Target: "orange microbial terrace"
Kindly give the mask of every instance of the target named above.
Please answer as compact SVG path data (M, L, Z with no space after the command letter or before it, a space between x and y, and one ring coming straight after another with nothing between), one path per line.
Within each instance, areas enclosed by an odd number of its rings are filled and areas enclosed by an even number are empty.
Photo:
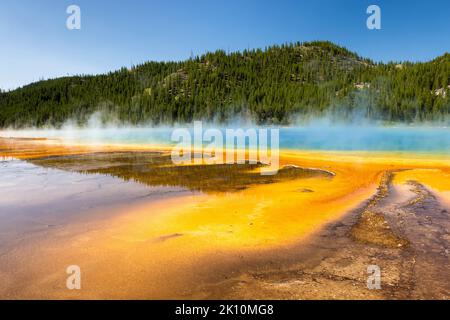
M280 151L280 172L274 176L262 176L250 165L203 165L175 166L168 159L169 147L66 144L60 140L0 139L0 146L4 176L12 170L33 172L36 176L31 179L25 175L2 182L2 190L10 190L2 196L2 214L9 216L0 230L2 255L0 261L2 286L0 295L5 298L196 298L250 297L248 292L257 287L261 297L295 297L293 280L287 271L320 268L323 273L336 271L342 262L323 253L328 264L320 265L316 251L310 250L317 237L337 242L352 239L357 246L371 246L366 239L352 238L352 229L362 225L357 216L361 213L396 209L394 205L410 201L420 192L418 184L442 199L442 211L448 204L450 166L446 156L429 154L409 154L372 152ZM77 264L83 271L83 291L70 291L65 289L65 267ZM340 236L329 231L332 225L348 224L348 231ZM277 273L286 280L285 288L272 285ZM398 239L408 237L392 223L392 230ZM245 279L255 272L262 272L261 281ZM336 280L333 285L344 291L347 284ZM389 209L375 208L388 201L393 207ZM26 203L13 207L18 199L27 199ZM62 192L67 183L71 185L70 193ZM349 297L361 298L357 289ZM386 236L378 232L374 239ZM354 271L364 275L365 269ZM389 250L404 250L398 247Z

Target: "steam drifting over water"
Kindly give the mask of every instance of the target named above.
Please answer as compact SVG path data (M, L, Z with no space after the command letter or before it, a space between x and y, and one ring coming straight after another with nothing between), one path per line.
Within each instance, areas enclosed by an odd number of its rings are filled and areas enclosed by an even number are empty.
M381 151L402 151L450 153L450 129L446 127L422 126L389 126L367 125L332 125L324 123L312 123L300 126L280 127L280 149L312 150L344 150ZM170 138L173 130L180 127L191 129L193 125L185 124L174 127L113 127L109 126L99 127L90 126L83 128L69 127L67 126L61 129L34 129L17 131L13 130L0 131L0 137L54 138L58 138L71 142L83 143L116 144L172 145ZM224 130L228 128L237 128L236 125L222 127L210 126ZM238 127L245 129L253 126L247 125Z

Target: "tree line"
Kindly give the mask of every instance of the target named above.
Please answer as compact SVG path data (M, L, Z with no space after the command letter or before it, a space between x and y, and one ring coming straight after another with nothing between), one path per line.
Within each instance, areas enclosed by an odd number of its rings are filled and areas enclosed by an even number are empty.
M155 124L181 122L189 122L195 119L223 121L241 115L249 116L258 123L287 124L295 118L332 114L343 119L357 115L370 119L407 122L439 120L446 119L450 111L450 53L424 63L376 63L330 42L316 41L303 43L292 43L230 53L220 50L178 62L150 62L100 75L81 75L41 81L10 91L0 91L0 127L12 127L17 128L50 126L59 127L70 119L81 125L85 124L93 113L100 111L103 121L107 122L113 118L124 123L134 125L149 123Z

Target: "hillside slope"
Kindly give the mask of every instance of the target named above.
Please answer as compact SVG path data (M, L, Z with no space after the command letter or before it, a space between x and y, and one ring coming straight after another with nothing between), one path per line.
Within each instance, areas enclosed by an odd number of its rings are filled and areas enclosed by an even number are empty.
M392 121L418 121L444 119L450 112L450 54L446 54L427 63L377 64L330 42L311 42L290 44L227 54L220 50L181 62L150 62L127 69L123 69L103 75L66 77L37 82L9 92L0 93L0 127L60 126L69 119L83 125L94 112L101 111L105 122L111 117L128 124L185 122L197 119L224 121L233 116L247 114L260 123L288 123L294 116L314 116L331 114L344 118L357 116Z

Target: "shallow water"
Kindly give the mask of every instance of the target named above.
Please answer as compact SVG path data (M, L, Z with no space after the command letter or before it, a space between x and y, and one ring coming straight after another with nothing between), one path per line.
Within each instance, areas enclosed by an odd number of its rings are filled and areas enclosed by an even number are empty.
M311 125L312 126L280 127L280 149L305 150L382 151L415 152L450 153L450 129L445 127L373 126L345 126ZM84 143L129 144L169 145L174 143L170 139L174 128L162 127L158 128L118 128L63 130L36 130L14 131L0 131L0 137L33 137L60 138L70 141ZM211 128L204 125L204 130ZM192 128L187 127L192 133ZM245 129L253 127L242 127Z
M189 193L186 189L178 187L168 187L162 186L154 187L132 182L127 182L121 179L106 175L96 174L83 174L38 166L25 161L8 158L0 158L0 249L7 245L9 241L14 241L19 239L23 236L50 228L63 226L91 211L101 209L108 213L107 208L121 204L137 202L143 199L160 199L172 195Z

